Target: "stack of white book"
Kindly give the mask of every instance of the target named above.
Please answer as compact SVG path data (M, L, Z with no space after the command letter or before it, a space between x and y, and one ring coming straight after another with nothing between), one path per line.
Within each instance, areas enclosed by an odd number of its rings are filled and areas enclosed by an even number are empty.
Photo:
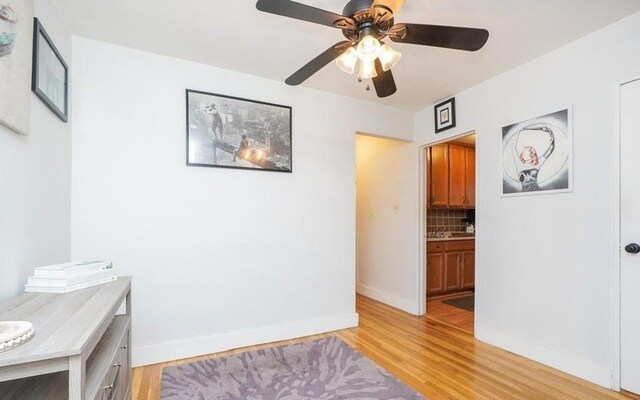
M28 278L28 282L25 286L25 292L66 293L95 286L114 281L118 278L113 269L113 263L104 261L81 261L77 262L39 267L35 268L34 275Z

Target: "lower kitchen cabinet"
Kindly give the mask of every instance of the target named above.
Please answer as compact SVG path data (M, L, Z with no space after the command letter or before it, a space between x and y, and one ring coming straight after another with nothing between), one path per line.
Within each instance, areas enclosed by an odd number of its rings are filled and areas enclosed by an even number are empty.
M433 241L427 243L427 297L431 297L437 295L454 293L474 289L475 285L475 242L472 240L453 240L451 241Z
M461 281L460 277L461 261L461 254L456 252L454 253L444 253L445 261L445 292L450 292L457 291L461 289Z
M467 251L462 254L462 264L460 276L461 281L460 284L462 290L469 290L475 288L475 251Z
M445 291L444 287L445 283L444 274L444 255L441 253L427 254L427 296L439 294Z

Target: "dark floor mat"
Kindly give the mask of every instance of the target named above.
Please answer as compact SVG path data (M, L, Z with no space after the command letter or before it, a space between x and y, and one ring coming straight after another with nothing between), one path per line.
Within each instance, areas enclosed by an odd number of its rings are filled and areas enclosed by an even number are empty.
M473 295L463 297L455 298L447 300L443 300L443 303L459 308L470 311L475 311L475 296Z

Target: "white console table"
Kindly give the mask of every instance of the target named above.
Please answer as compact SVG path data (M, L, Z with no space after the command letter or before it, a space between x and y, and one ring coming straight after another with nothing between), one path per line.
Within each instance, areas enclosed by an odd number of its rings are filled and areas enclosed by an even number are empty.
M130 346L131 328L131 277L122 277L114 282L65 294L25 293L11 301L0 305L0 321L28 321L33 323L35 332L31 340L13 349L0 353L0 399L59 400L129 400L131 396L131 355ZM126 301L126 315L115 315L119 308Z

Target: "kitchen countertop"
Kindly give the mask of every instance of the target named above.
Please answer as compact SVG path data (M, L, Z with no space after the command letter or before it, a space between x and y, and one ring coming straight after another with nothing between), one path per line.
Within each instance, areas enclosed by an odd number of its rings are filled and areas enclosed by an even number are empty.
M468 237L453 237L433 238L427 238L427 242L434 242L453 241L454 241L475 240L475 236L470 236Z

